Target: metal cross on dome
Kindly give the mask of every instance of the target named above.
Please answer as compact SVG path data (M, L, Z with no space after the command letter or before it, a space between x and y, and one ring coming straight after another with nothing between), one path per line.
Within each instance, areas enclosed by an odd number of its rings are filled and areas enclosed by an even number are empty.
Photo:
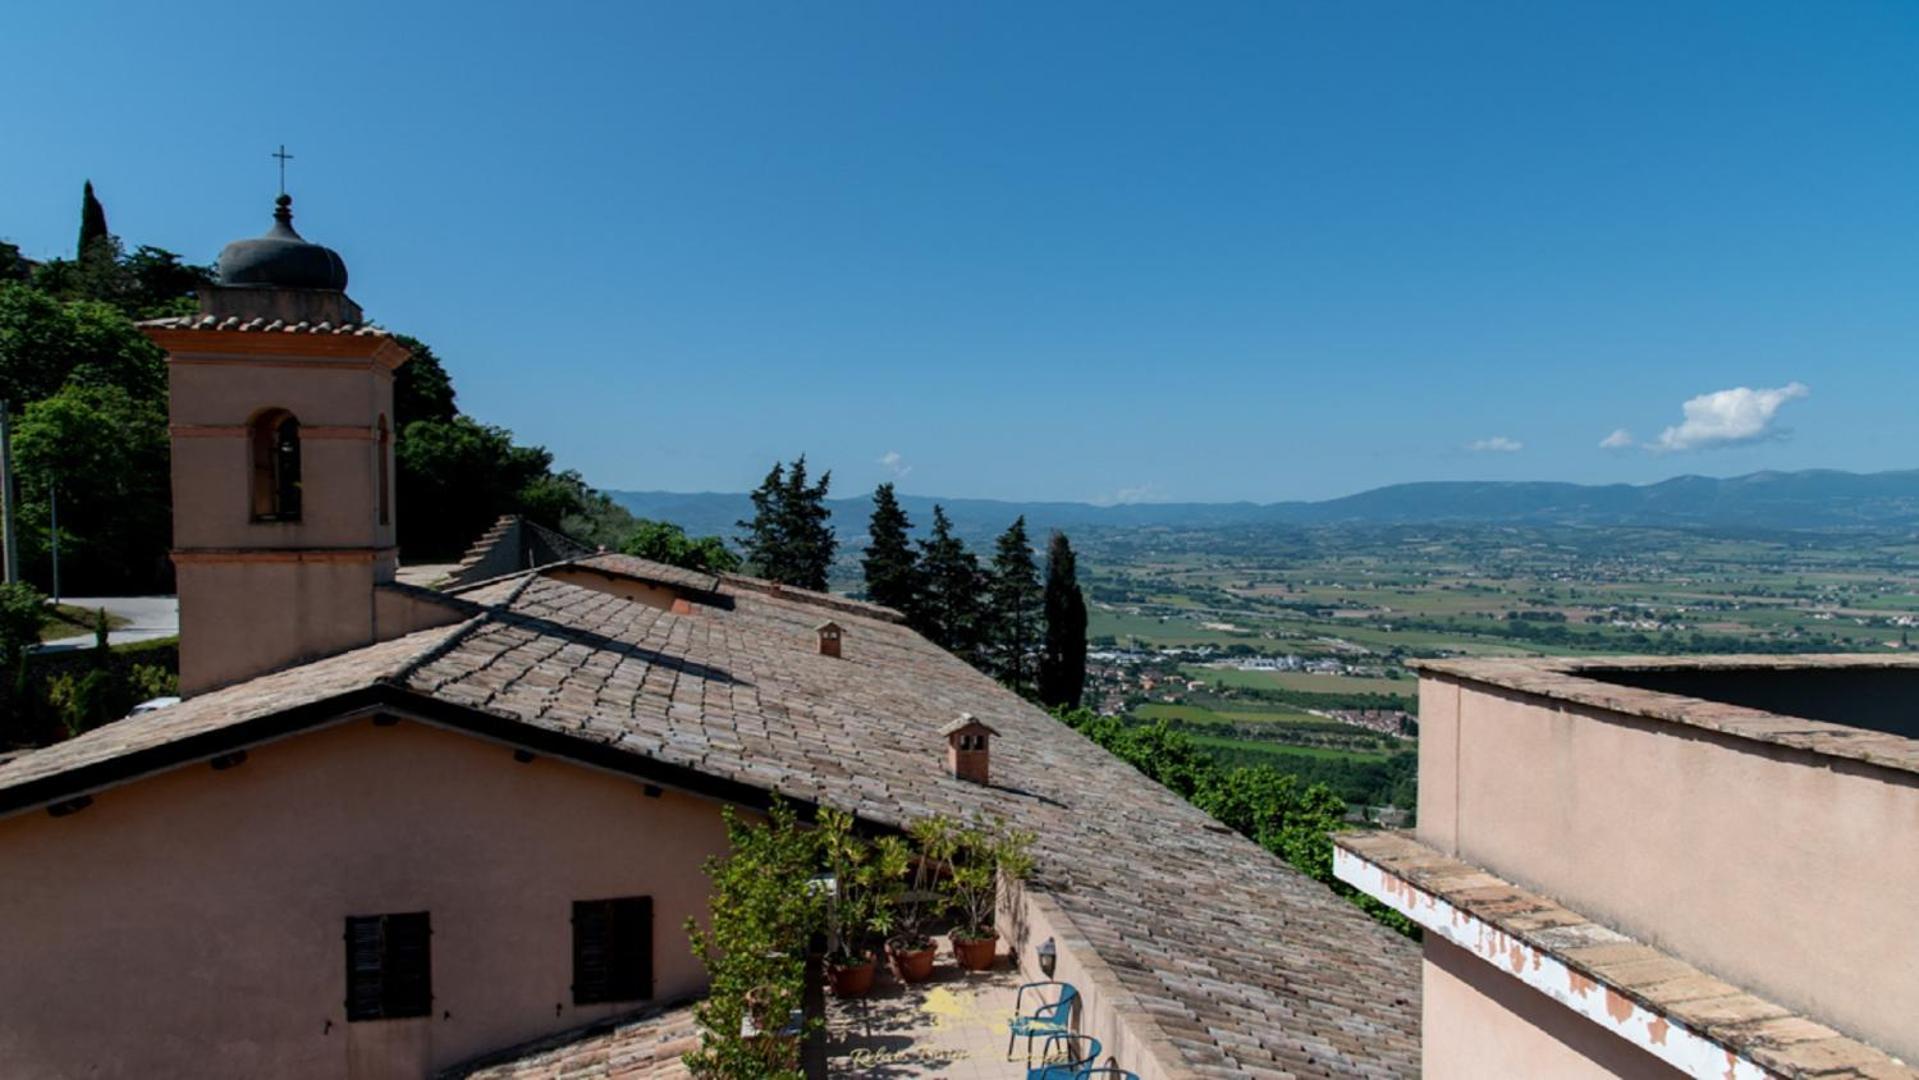
M278 150L271 155L279 160L280 195L286 195L285 180L285 174L286 162L294 157L285 150L284 144L281 144Z

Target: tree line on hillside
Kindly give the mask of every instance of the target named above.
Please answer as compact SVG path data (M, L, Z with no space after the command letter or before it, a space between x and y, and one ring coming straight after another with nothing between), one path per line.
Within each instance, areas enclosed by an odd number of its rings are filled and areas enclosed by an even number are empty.
M1346 800L1322 782L1307 782L1268 763L1223 764L1186 735L1163 722L1131 724L1121 717L1099 716L1084 708L1055 710L1058 719L1226 825L1344 897L1387 926L1417 939L1418 930L1410 920L1334 878L1331 835L1345 827Z
M57 511L61 576L65 591L98 594L164 591L170 586L170 507L166 377L163 354L135 325L137 320L196 312L198 292L213 281L212 267L187 263L176 253L145 245L129 253L107 226L106 210L88 183L83 193L79 237L73 257L30 261L12 244L0 243L0 396L16 416L14 442L22 573L43 588L52 586L53 519ZM396 372L394 422L400 546L408 562L455 557L500 514L516 513L591 541L618 545L632 527L632 518L571 470L557 470L547 449L519 444L507 429L479 422L458 409L452 380L431 347L417 338L395 335L414 357Z
M1065 534L1054 533L1049 544L1044 582L1022 516L998 538L990 564L985 564L955 535L945 511L935 505L930 534L914 542L911 521L899 504L892 483L878 486L861 563L867 600L899 611L916 631L1022 694L1049 705L1075 707L1081 699L1085 675L1087 612L1078 583L1075 555ZM790 464L776 463L752 495L753 517L739 522L744 566L757 577L810 590L826 592L838 545L826 503L831 472L812 481L803 455ZM725 546L715 538L693 541L667 530L672 546L703 546L686 565L716 570L705 551Z

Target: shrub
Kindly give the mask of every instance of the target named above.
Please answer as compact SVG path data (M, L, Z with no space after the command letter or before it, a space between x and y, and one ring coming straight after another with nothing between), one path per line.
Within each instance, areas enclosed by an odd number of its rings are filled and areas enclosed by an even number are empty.
M960 919L953 932L956 938L979 940L993 935L997 907L998 887L1001 881L1015 882L1024 880L1032 870L1031 846L1035 838L1033 833L1012 829L1001 819L977 818L972 824L958 833L947 886L953 899L953 906Z
M687 928L694 950L705 965L710 981L709 995L694 1011L702 1030L700 1049L684 1055L683 1062L695 1076L712 1080L801 1080L798 1041L777 1034L804 999L807 945L812 934L823 927L823 905L819 891L809 886L819 861L819 834L801 828L791 807L776 800L763 824L744 823L728 808L723 810L730 843L729 854L706 861L705 870L712 883L708 928L689 918ZM750 1019L757 1035L743 1034L743 1022Z

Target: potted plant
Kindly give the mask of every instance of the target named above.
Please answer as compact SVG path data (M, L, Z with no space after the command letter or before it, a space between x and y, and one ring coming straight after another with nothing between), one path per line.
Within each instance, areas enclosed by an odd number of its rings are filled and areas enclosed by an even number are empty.
M929 929L947 907L947 895L940 886L940 880L951 860L957 833L950 821L939 815L916 820L909 828L913 849L909 858L912 868L912 882L902 897L899 909L899 934L887 942L889 956L896 974L905 982L920 982L930 978L937 951Z
M873 943L884 938L892 925L894 907L908 859L905 843L893 836L870 843L853 833L851 815L828 809L820 817L820 843L824 867L832 882L826 893L826 919L828 943L825 965L833 994L843 997L860 997L871 991L876 965Z
M1032 834L1009 829L1003 821L979 819L958 833L954 842L954 856L945 882L958 918L950 933L955 958L963 969L978 971L989 970L996 961L998 936L995 925L999 883L1021 881L1030 873Z

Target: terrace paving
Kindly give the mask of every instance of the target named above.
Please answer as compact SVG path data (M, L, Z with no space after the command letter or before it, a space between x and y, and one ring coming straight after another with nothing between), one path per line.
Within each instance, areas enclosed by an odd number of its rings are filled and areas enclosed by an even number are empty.
M908 985L883 973L870 996L859 999L827 999L827 1047L829 1075L891 1080L921 1077L942 1077L957 1080L997 1080L1024 1075L1023 1046L1016 1048L1013 1061L1006 1056L1008 1025L1022 978L1002 953L1000 966L989 972L969 973L944 958L928 983Z

